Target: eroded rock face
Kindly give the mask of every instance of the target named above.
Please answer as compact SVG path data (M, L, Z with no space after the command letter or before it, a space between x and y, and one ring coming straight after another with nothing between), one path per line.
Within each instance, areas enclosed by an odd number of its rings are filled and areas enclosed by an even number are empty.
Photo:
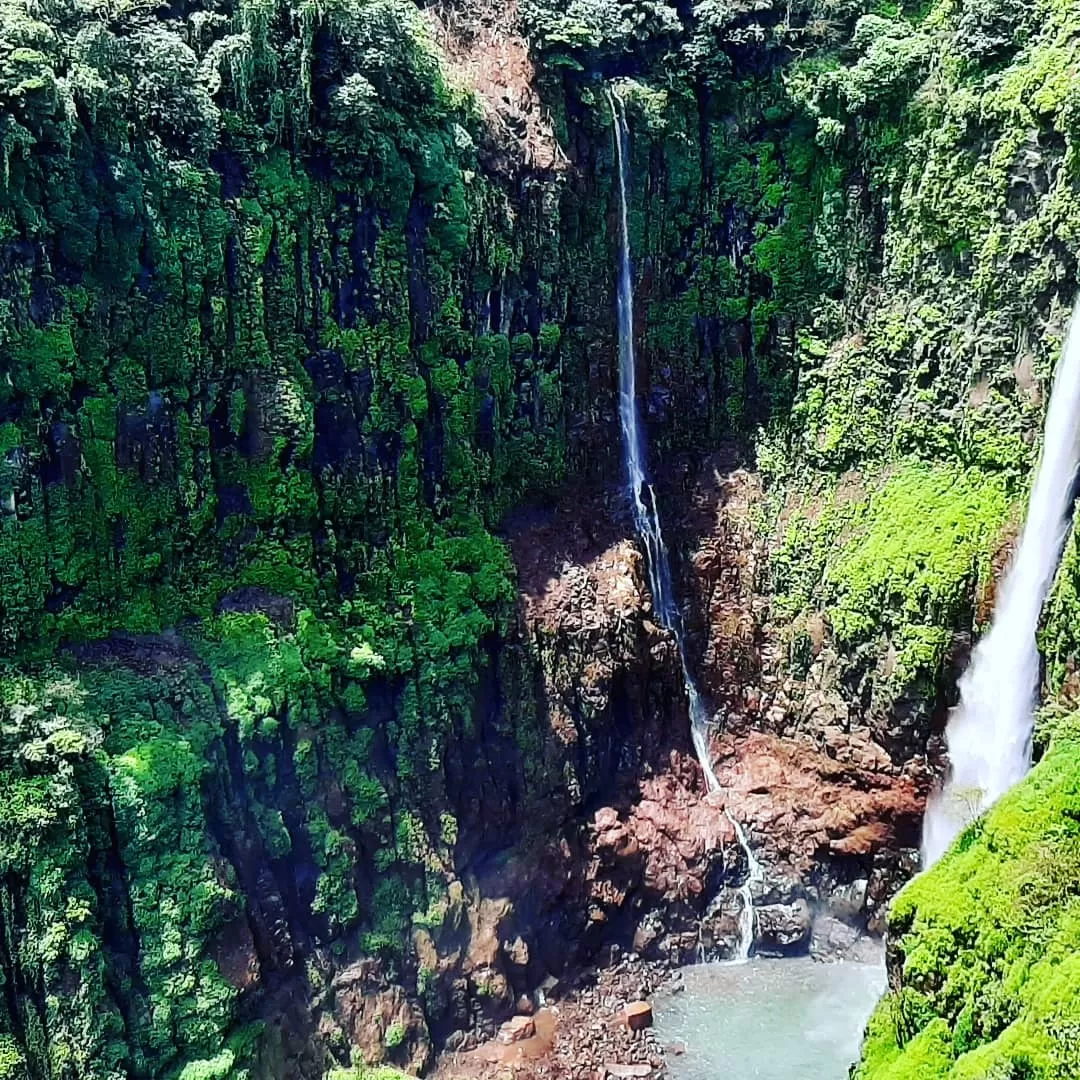
M723 800L715 794L702 795L680 784L677 774L674 772L642 781L640 789L640 800L628 810L625 821L619 819L617 811L608 807L597 812L593 818L594 846L602 861L613 867L621 863L637 863L630 877L633 884L641 884L666 904L691 901L703 893L718 870L722 872L724 856L735 844L734 828L724 812ZM674 754L671 767L676 771L681 764Z
M567 158L555 135L552 123L537 91L534 62L519 24L518 4L479 0L469 5L469 18L453 18L454 8L428 8L424 13L446 55L446 62L455 75L475 92L486 122L487 137L482 148L484 163L494 171L515 175L527 168L534 174L565 168Z
M694 773L692 765L672 753L670 772L641 781L638 800L622 814L608 806L595 813L590 837L594 857L589 869L592 919L632 927L631 946L643 955L679 963L692 962L704 955L732 955L739 944L738 912L713 911L708 936L703 938L702 927L711 906L727 886L745 880L747 869L721 795L704 794L680 781L680 773Z
M482 812L485 795L464 784L478 810L461 814L462 830L438 920L413 931L413 952L427 989L423 1014L408 1003L417 997L357 965L333 975L316 1012L323 1043L354 1046L354 1057L387 1055L387 1031L395 1044L392 1060L409 1065L425 1060L433 1042L464 1050L482 1039L531 1050L544 1033L524 1020L582 969L605 962L611 946L666 965L732 955L739 944L743 899L738 891L750 870L731 821L741 823L764 873L753 885L756 948L770 954L852 955L882 905L911 866L905 853L916 843L927 771L921 759L898 760L876 735L875 721L837 678L824 647L814 676L797 682L785 673L757 584L759 551L751 523L756 480L750 473L711 472L726 499L711 505L686 584L692 627L705 643L700 668L702 687L729 722L710 745L721 790L709 794L690 742L685 690L674 641L652 618L644 562L618 490L577 494L553 512L512 523L511 540L519 575L519 622L501 661L502 710L532 708L531 741L516 748L529 784L516 793L508 786L497 820ZM687 519L702 523L700 486Z
M709 795L691 746L685 687L673 637L653 620L643 557L634 539L620 492L574 498L547 520L531 523L513 539L522 592L522 630L538 668L539 691L550 724L549 774L558 776L551 797L572 798L566 812L573 817L592 798L605 803L590 815L584 829L574 824L561 844L568 886L561 891L562 919L579 903L583 906L588 947L612 941L650 956L686 963L705 955L730 956L737 946L739 902L714 904L728 887L742 884L749 872L721 794ZM566 848L583 858L581 871L566 862ZM712 904L708 932L703 935L703 920ZM549 860L556 849L547 844Z
M810 654L801 674L790 658L791 627L772 617L768 592L769 545L756 522L763 496L760 477L723 452L703 463L679 521L678 533L690 554L685 582L691 628L702 686L722 725L711 742L714 765L730 813L742 824L766 875L756 890L765 935L772 935L774 918L789 924L793 905L807 904L813 918L833 918L855 927L877 927L882 906L914 867L925 800L932 776L926 749L933 740L933 718L926 706L866 693L862 682L851 679L852 661L837 651L824 618L810 615L798 635ZM799 916L798 945L772 941L778 949L806 948L812 935ZM780 936L793 937L793 923Z
M686 702L673 638L654 621L646 581L647 570L620 489L598 493L580 493L549 517L521 528L511 540L519 577L521 604L520 633L534 665L538 704L552 738L549 754L563 755L567 771L557 781L574 801L605 790L622 776L632 780L645 767L664 762L670 747L688 747L685 734Z
M421 1071L431 1060L432 1048L423 1014L416 1002L411 1001L400 986L386 984L375 961L364 960L335 975L330 988L331 1007L322 1019L328 1035L337 1025L350 1046L353 1060L369 1064L385 1061L389 1050L391 1059L412 1071Z
M715 458L706 465L681 518L681 535L692 555L685 585L696 642L703 644L699 675L709 701L728 721L711 746L720 791L708 796L691 747L684 689L673 639L653 621L644 564L618 491L577 494L550 515L517 523L512 540L521 590L520 633L547 732L536 756L536 834L528 851L465 882L470 926L468 949L450 954L436 933L432 948L439 967L464 979L465 994L488 1016L501 1019L526 990L613 942L648 957L679 963L735 952L743 901L736 891L750 872L731 821L741 823L764 873L753 885L757 946L765 952L842 954L853 946L911 867L929 773L920 754L907 760L882 743L882 717L866 709L839 677L840 663L823 647L808 676L797 681L784 671L783 653L759 584L766 551L755 530L754 509L760 493L756 476ZM902 736L925 749L922 730Z
M746 879L747 869L721 796L706 796L705 781L690 745L686 697L674 641L652 618L643 558L633 538L619 491L573 498L568 508L514 526L511 542L518 567L521 600L517 652L506 662L520 692L516 706L531 700L538 740L520 748L529 781L514 823L519 835L465 832L458 844L459 862L447 891L440 924L414 931L412 946L429 987L427 1015L437 1040L465 1027L487 1039L538 990L599 959L611 944L665 961L686 962L705 955L730 955L738 940L738 904L717 905L702 926L715 897Z
M891 714L900 741L886 739L887 721L852 694L822 630L820 651L800 680L790 674L759 583L764 550L752 526L758 480L750 473L711 464L683 516L680 539L693 554L684 586L703 690L727 723L712 739L711 750L720 790L709 795L690 742L686 697L675 642L653 619L644 564L619 490L576 493L554 511L510 523L520 594L518 626L501 659L501 711L530 709L530 741L517 746L527 784L502 796L498 829L479 801L476 814L466 813L439 920L413 932L416 968L425 972L427 1033L390 985L370 986L371 1005L361 1005L344 973L334 978L322 1021L360 1048L385 1039L388 1024L407 1030L394 1060L420 1061L430 1040L465 1050L479 1039L529 1047L544 1033L523 1020L582 969L605 962L610 946L665 965L732 955L739 944L743 886L751 872L732 822L741 823L763 872L753 883L756 949L778 956L809 951L827 957L857 954L895 885L910 872L929 773L921 754L906 758L895 749L906 741L925 750L925 733ZM702 530L687 542L689 524Z
M862 757L857 754L866 733L858 733L844 744L844 761L814 743L809 732L787 737L755 731L743 736L725 735L714 742L717 775L733 812L743 824L755 851L768 870L762 898L786 901L800 895L857 923L871 918L906 873L903 853L917 846L925 797L918 783L905 769L873 768L873 748ZM869 881L856 902L851 883L858 880Z

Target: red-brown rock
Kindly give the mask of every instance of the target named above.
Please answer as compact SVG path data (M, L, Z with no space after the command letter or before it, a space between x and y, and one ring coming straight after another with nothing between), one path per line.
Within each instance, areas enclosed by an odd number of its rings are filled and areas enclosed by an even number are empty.
M500 1028L497 1038L500 1043L507 1045L523 1041L532 1038L536 1033L535 1021L529 1016L516 1016L505 1022Z
M632 1031L639 1031L652 1026L653 1020L653 1011L650 1003L643 1001L636 1001L628 1004L624 1010L624 1017L627 1027Z

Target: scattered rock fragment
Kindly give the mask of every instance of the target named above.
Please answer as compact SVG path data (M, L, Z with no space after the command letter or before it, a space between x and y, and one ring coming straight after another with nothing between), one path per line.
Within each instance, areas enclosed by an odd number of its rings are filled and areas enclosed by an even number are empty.
M500 1043L507 1045L525 1040L533 1037L536 1033L535 1022L530 1016L514 1016L500 1027L497 1038Z
M653 1012L651 1004L645 1001L636 1001L628 1004L624 1010L624 1015L627 1026L631 1031L640 1031L653 1025Z

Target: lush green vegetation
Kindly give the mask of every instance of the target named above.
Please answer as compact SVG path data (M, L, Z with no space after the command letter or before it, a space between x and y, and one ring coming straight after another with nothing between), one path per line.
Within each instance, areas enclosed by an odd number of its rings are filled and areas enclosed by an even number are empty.
M256 884L258 868L285 862L304 878L288 931L296 948L331 944L341 958L371 954L400 969L413 918L437 909L457 827L442 776L448 755L467 754L479 680L514 593L508 551L492 530L510 505L557 482L566 466L560 383L559 295L526 315L518 281L535 275L548 243L510 208L508 185L479 167L480 112L468 90L451 84L427 23L411 3L253 4L167 16L138 5L30 5L13 0L0 7L0 352L0 644L9 661L0 674L3 965L12 992L0 1010L2 1068L39 1077L243 1077L255 1040L238 1022L238 990L220 972L221 945L250 920L267 930L291 889ZM78 663L55 650L118 630L145 636L91 648ZM182 637L149 638L194 617ZM491 296L506 306L506 320L490 316Z
M782 540L772 561L773 613L777 619L792 619L792 660L797 665L800 651L808 648L800 616L807 609L822 612L837 644L847 655L864 654L876 662L886 641L895 652L881 692L910 690L914 685L930 700L956 627L972 621L974 600L991 575L988 556L1001 532L1009 506L1007 489L999 477L976 469L909 459L865 475L848 474L838 484L810 494L802 493L786 515Z
M403 1080L408 1075L388 1067L382 1067L372 1068L358 1067L354 1069L335 1069L328 1074L326 1080Z
M1050 750L1028 778L962 835L950 853L930 872L911 883L893 904L889 924L896 958L890 990L870 1024L858 1078L1044 1078L1073 1077L1080 1068L1080 960L1080 802L1080 726L1075 716L1056 723Z
M728 440L754 453L768 481L773 617L788 626L792 668L808 661L809 619L820 614L843 664L877 678L873 706L886 712L901 695L933 699L954 628L971 623L978 587L1025 490L1041 402L1074 278L1078 229L1078 11L1060 0L1010 8L990 0L942 0L913 9L875 2L732 5L529 0L521 11L553 133L574 159L566 169L527 171L441 49L432 19L409 0L261 0L169 6L0 0L0 969L0 1078L115 1080L120 1076L255 1079L262 1031L246 1004L255 992L223 959L237 952L320 988L325 974L303 965L317 948L341 965L368 956L433 1012L442 1007L410 938L462 913L447 896L462 831L509 844L509 823L459 791L465 774L527 828L545 828L522 809L570 780L547 775L530 662L512 640L514 576L500 528L507 510L548 497L568 474L612 475L611 130L603 82L616 78L633 126L631 209L647 416L658 452L710 450ZM935 938L938 976L912 968L901 1028L880 1013L864 1073L905 1077L999 1045L1020 1020L1036 1075L1071 1076L1047 1047L1068 1019L1017 966L998 994L999 945ZM1076 548L1071 548L1044 636L1054 691L1071 692L1076 649ZM980 836L958 857L985 886L939 916L1006 920L1005 864ZM1030 856L1067 826L1049 795L1045 814L1000 821ZM1049 946L1068 921L1038 887L1020 898ZM1064 774L1073 743L1065 734L1032 785ZM407 1033L390 1023L380 1052L403 1065ZM972 972L962 989L945 974L957 963Z
M449 603L491 604L506 593L506 560L485 530L511 501L558 477L562 463L556 390L520 413L521 377L536 391L557 359L557 337L487 333L461 307L517 269L521 246L473 253L495 227L505 196L475 168L475 116L467 97L448 86L413 6L390 3L307 13L246 7L230 21L202 21L201 59L175 30L136 10L121 18L122 38L90 12L53 19L58 35L9 4L0 51L16 58L0 209L7 233L45 252L53 271L44 278L16 260L9 273L0 336L11 359L0 439L5 457L0 633L10 648L110 630L154 631L192 612L207 614L230 585L272 589L316 607L330 588L385 611L391 597L409 597L418 575L443 574L430 606L475 566L504 577ZM348 42L360 70L325 72L318 88L311 70L317 36L326 51ZM446 645L476 638L477 622L463 608L461 628L448 616ZM203 64L203 78L178 88L178 57ZM136 102L171 102L167 119L125 113ZM418 260L425 267L416 315L400 299L416 289ZM373 50L369 42L390 28L399 51ZM326 154L327 181L312 177L315 154ZM406 227L411 214L425 223L414 237ZM292 37L292 17L304 22L302 41ZM95 52L81 43L92 33L102 37ZM105 184L94 158L109 164Z
M790 661L797 671L809 661L808 620L823 618L849 680L868 688L874 708L885 715L899 699L922 712L941 690L942 665L957 628L970 628L991 561L1021 510L1032 460L1032 439L1042 401L1037 384L1052 368L1074 287L1074 264L1062 245L1080 212L1074 144L1078 131L1065 73L1074 62L1078 18L1071 5L1049 3L1023 12L983 3L937 3L915 8L881 7L859 15L848 38L834 37L785 70L785 87L801 115L815 118L815 141L829 165L818 164L812 233L820 272L832 266L844 289L821 298L794 337L798 387L792 411L757 443L759 459L773 486L766 528L779 552L773 566L774 616L788 627ZM1058 686L1073 663L1069 575L1064 576L1045 645L1059 656ZM874 215L882 207L882 228L851 226L851 216ZM828 186L835 182L863 188L863 201Z

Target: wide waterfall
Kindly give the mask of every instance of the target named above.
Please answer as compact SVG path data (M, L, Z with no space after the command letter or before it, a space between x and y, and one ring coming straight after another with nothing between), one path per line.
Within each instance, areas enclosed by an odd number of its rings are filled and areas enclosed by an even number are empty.
M1058 564L1070 524L1074 483L1080 451L1080 302L1078 298L1055 377L1045 425L1043 448L1021 541L1001 587L990 630L976 647L971 664L960 682L961 702L951 715L946 731L951 767L945 789L929 804L924 825L923 862L927 867L941 857L961 830L1024 776L1030 766L1034 710L1038 696L1041 663L1035 637L1041 612Z
M688 702L693 743L710 792L720 789L709 751L708 713L688 668L681 614L675 598L671 571L654 492L648 479L646 446L638 414L633 319L633 289L628 219L628 181L629 131L623 103L615 92L608 93L615 120L615 145L619 191L620 241L617 283L617 304L620 418L631 505L636 529L644 546L654 606L659 622L672 633L676 641ZM763 875L738 822L730 818L748 863L749 876L739 891L742 900L739 949L734 960L746 960L753 945L755 927L751 884L760 881Z

